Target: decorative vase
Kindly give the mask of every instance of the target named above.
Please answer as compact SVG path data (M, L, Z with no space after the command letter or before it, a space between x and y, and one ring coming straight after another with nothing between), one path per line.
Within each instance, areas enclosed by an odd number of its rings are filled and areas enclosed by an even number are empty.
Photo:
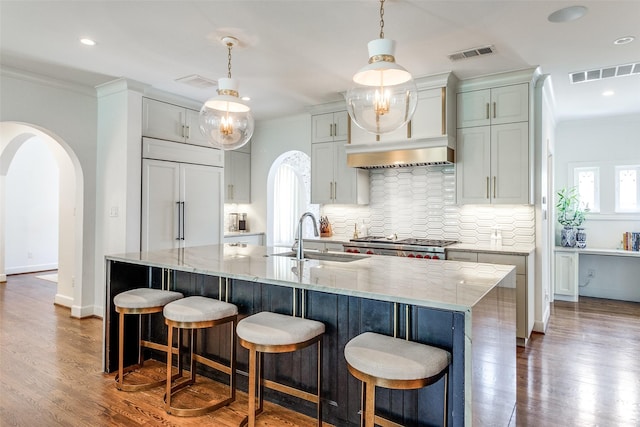
M575 230L573 227L569 226L564 226L564 227L561 231L561 245L564 247L574 247L576 243L576 235Z
M583 249L586 248L586 239L587 237L584 228L578 227L575 235L576 241L576 247Z

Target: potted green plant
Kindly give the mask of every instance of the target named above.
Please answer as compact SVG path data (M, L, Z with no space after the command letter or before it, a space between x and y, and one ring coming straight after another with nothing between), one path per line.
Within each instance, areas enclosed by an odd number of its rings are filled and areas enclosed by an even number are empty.
M575 186L570 188L564 188L557 192L558 199L556 205L558 222L563 226L561 233L561 245L565 247L572 247L576 245L576 231L574 227L579 227L585 221L585 215L588 210L587 208L581 208L580 205L578 189Z

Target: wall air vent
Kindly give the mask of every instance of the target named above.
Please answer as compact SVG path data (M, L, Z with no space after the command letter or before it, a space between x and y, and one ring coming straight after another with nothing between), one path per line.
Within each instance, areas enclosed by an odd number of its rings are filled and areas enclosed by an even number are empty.
M609 78L625 76L636 74L640 74L640 63L636 63L614 66L610 66L598 69L569 73L569 79L572 84L593 81Z
M495 49L493 45L488 45L486 46L473 48L462 51L449 54L448 57L451 61L454 61L490 54L495 52Z
M177 82L182 83L201 89L206 89L218 86L217 85L217 81L211 80L198 75L190 75L174 80Z

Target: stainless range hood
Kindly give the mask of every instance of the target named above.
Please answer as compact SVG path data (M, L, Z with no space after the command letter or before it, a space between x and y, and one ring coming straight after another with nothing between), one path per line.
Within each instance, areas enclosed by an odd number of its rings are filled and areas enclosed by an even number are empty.
M455 160L455 140L447 136L430 138L413 141L402 141L390 143L346 144L347 166L366 169L405 167L431 165L440 165L453 164Z

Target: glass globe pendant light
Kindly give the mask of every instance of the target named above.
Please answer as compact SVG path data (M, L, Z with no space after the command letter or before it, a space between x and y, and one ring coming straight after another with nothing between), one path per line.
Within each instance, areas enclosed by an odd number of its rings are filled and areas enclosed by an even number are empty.
M233 150L244 146L250 139L254 130L254 121L249 108L238 96L238 85L236 80L231 78L231 50L239 41L233 37L223 37L222 41L228 48L228 77L218 79L218 86L217 95L207 100L201 108L199 117L200 129L211 145L222 150Z
M399 128L411 120L417 106L417 87L410 73L404 68L395 62L395 41L384 38L384 0L380 0L380 34L379 38L368 43L369 61L367 65L361 69L354 75L353 80L357 85L347 91L345 95L348 112L354 123L365 131L379 135L391 132Z

